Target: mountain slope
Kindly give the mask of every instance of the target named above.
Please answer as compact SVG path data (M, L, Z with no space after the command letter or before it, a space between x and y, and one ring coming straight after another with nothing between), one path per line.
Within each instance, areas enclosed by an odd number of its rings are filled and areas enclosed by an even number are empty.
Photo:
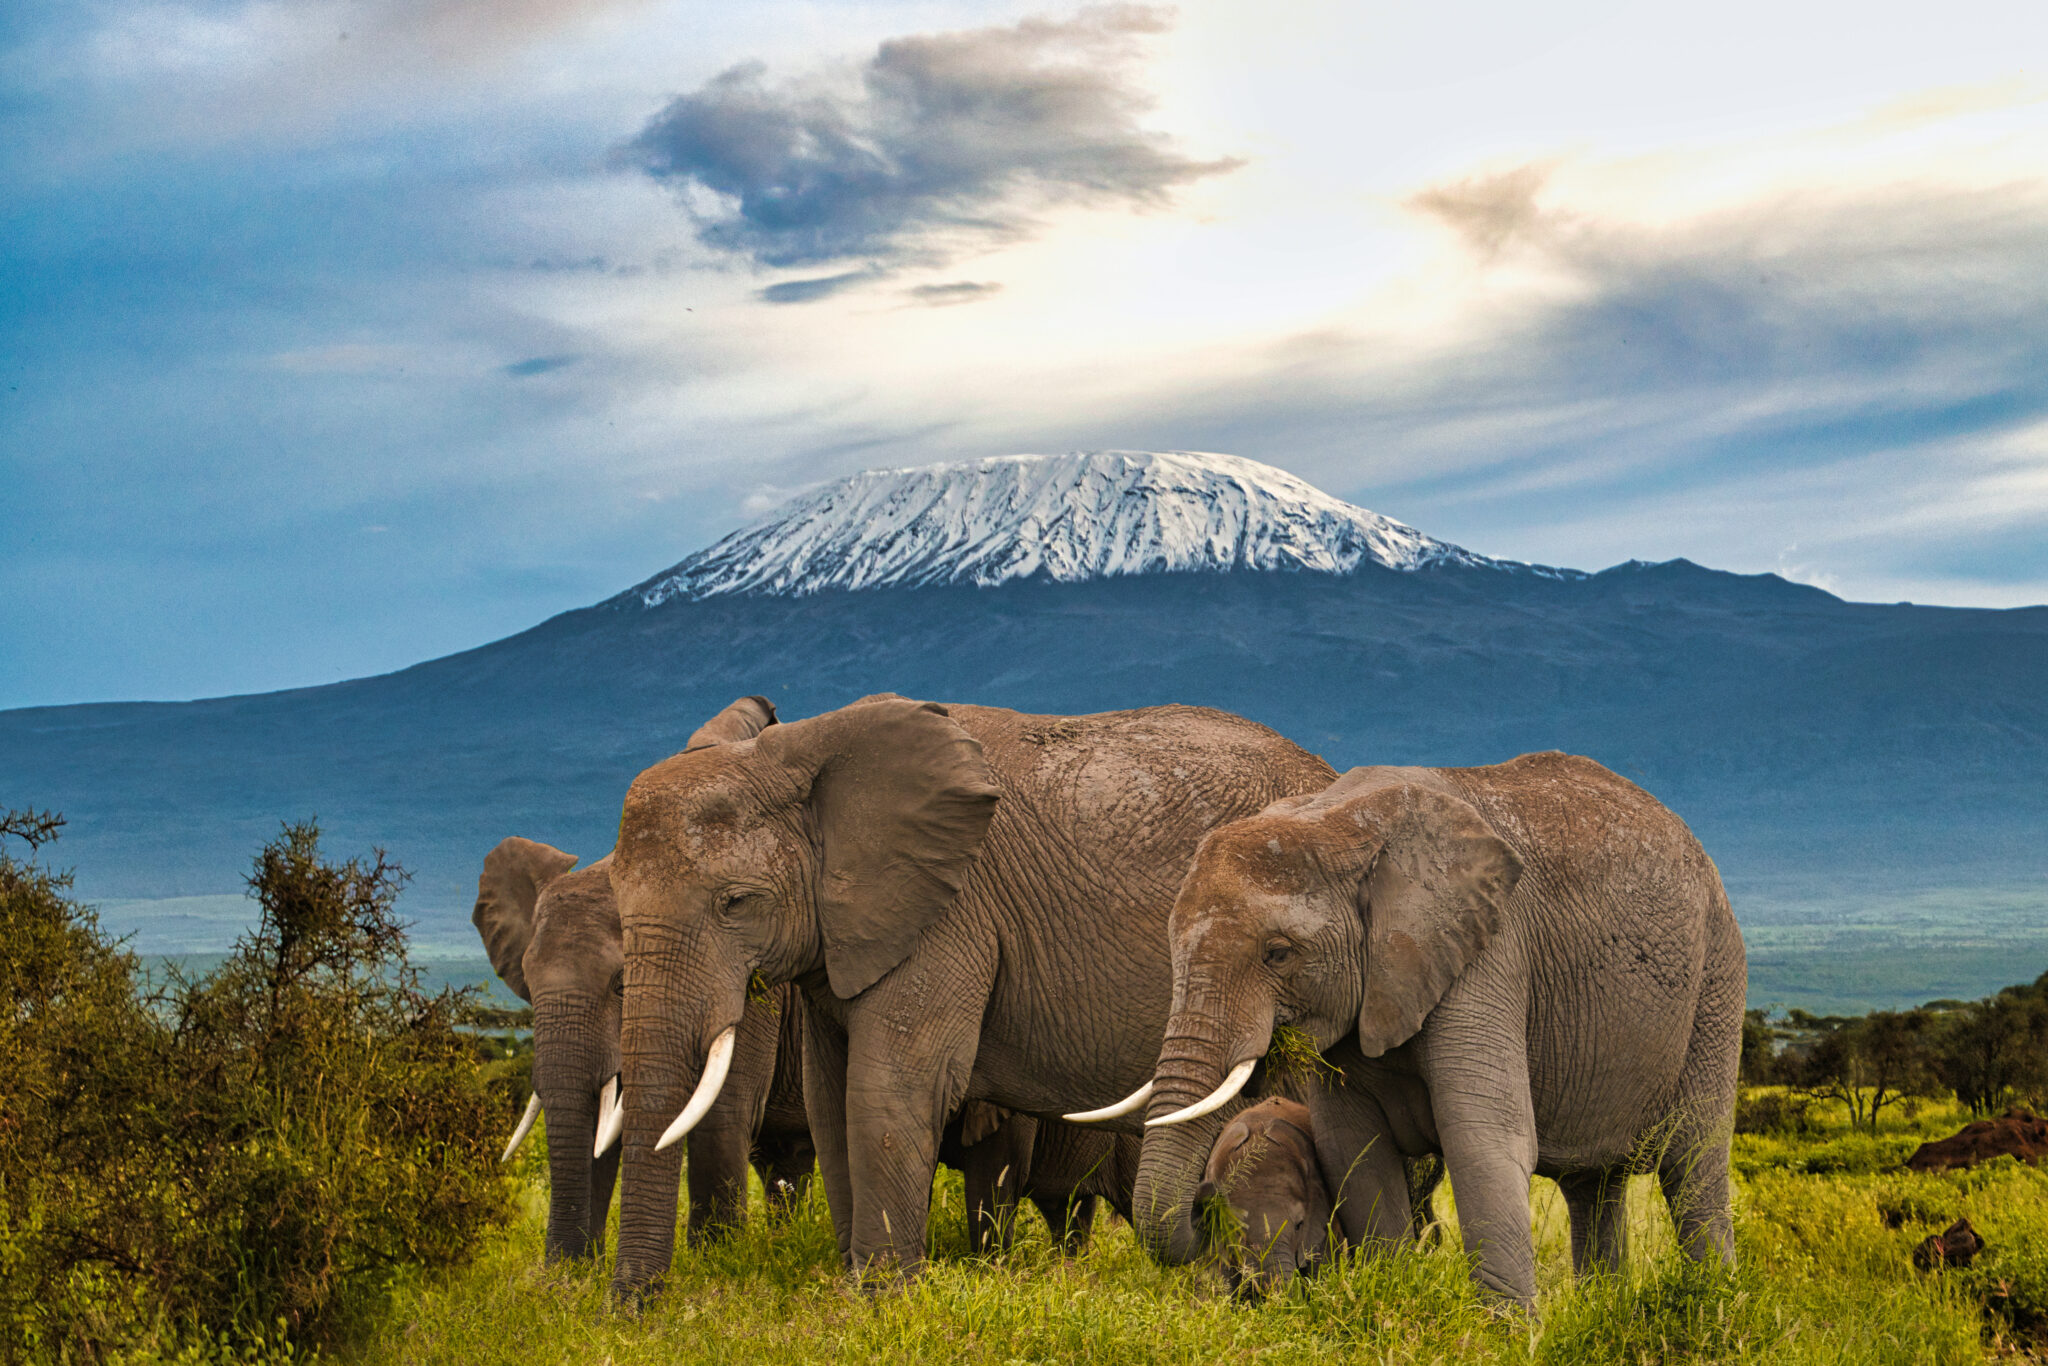
M864 472L804 495L612 600L614 605L654 607L675 598L695 600L734 592L797 596L829 590L967 584L984 587L1022 579L1074 582L1143 573L1238 570L1349 573L1364 564L1405 571L1450 565L1562 577L1583 577L1571 571L1490 559L1329 496L1282 470L1242 458L1208 453L1107 451L1025 455Z

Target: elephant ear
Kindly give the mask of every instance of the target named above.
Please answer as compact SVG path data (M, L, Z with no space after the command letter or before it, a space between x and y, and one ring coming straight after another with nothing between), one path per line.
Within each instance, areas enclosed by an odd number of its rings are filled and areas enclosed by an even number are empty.
M1358 1029L1359 1047L1367 1058L1377 1057L1412 1037L1466 967L1487 947L1501 927L1503 907L1523 871L1520 859L1469 802L1408 781L1367 785L1366 792L1334 804L1332 817L1354 824L1366 861L1356 900L1365 928L1365 979Z
M523 957L533 937L535 906L544 887L576 864L577 857L539 842L512 836L502 841L485 859L472 919L483 941L495 972L521 999L532 1001L523 970Z
M908 957L921 933L951 906L980 849L999 797L978 744L936 704L893 697L857 704L764 732L757 755L784 764L807 792L821 846L818 912L831 988L841 999L851 999Z
M757 695L738 698L690 736L685 752L725 743L753 738L768 727L777 724L776 709L769 699Z

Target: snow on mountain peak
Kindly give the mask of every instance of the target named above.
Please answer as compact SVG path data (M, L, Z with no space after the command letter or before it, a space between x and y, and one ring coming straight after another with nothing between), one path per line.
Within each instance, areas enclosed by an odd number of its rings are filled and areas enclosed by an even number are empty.
M1326 494L1285 471L1240 457L1194 452L1106 451L1015 455L859 473L802 495L613 600L652 607L674 598L697 599L736 593L796 596L824 590L962 584L982 586L1035 577L1067 582L1125 575L1183 571L1280 570L1346 574L1368 562L1401 572L1451 564L1560 576L1560 572L1483 557Z

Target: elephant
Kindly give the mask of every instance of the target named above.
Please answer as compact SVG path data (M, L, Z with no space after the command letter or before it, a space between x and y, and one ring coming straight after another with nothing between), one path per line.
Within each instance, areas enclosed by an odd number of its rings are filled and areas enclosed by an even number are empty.
M1282 1024L1306 1031L1338 1073L1329 1086L1307 1092L1317 1154L1347 1240L1370 1249L1402 1240L1409 1206L1401 1159L1440 1153L1456 1193L1463 1235L1482 1292L1497 1303L1529 1307L1535 1290L1527 1184L1533 1172L1557 1180L1567 1202L1576 1269L1618 1268L1625 1256L1627 1175L1654 1169L1687 1255L1734 1261L1727 1168L1746 977L1743 947L1717 870L1683 822L1643 790L1587 758L1547 752L1476 768L1357 767L1319 793L1284 799L1203 839L1170 915L1173 1008L1155 1070L1135 1199L1141 1240L1163 1261L1187 1262L1201 1251L1191 1214L1195 1189L1229 1110Z
M938 1161L963 1172L972 1250L979 1256L1008 1251L1012 1242L1015 1214L1019 1197L1031 1200L1045 1219L1055 1241L1071 1256L1087 1242L1099 1201L1106 1198L1127 1222L1140 1147L1134 1135L1093 1132L1076 1125L1038 1119L979 1101L968 1101L941 1134Z
M1220 1133L1193 1196L1197 1228L1236 1297L1255 1301L1283 1287L1294 1275L1315 1270L1326 1256L1334 1206L1318 1163L1309 1111L1301 1102L1273 1095L1237 1113Z
M1201 835L1284 796L1321 790L1335 774L1324 762L1268 729L1226 712L1175 705L1068 718L880 695L727 745L676 755L638 775L626 795L611 872L626 942L624 1185L615 1291L637 1300L665 1275L672 1243L675 1179L659 1165L660 1148L686 1132L724 1084L748 981L797 982L805 1000L804 1093L842 1261L865 1284L910 1278L922 1268L931 1181L944 1124L969 1099L1043 1118L1117 1097L1151 1074L1170 1001L1166 913ZM1136 1132L1137 1118L1116 1116L1118 1132Z
M600 1253L618 1165L616 1083L619 1074L624 954L609 857L574 872L577 857L539 842L512 836L486 855L472 918L499 978L534 1010L534 1095L505 1155L508 1161L542 1111L547 1114L551 1197L545 1248L549 1260ZM748 1159L755 1156L770 1195L786 1198L800 1191L813 1165L801 1097L801 1016L789 987L747 1004L738 1030L734 1078L691 1142L691 1237L700 1239L737 1224L744 1213ZM774 722L773 707L762 698L738 701L691 737L692 746L746 738Z
M1334 1209L1313 1140L1313 1121L1306 1104L1288 1095L1273 1095L1237 1113L1219 1135L1194 1196L1195 1220L1207 1253L1217 1256L1219 1270L1235 1296L1253 1303L1282 1288L1293 1275L1314 1272L1345 1244L1341 1230L1332 1226ZM1431 1202L1442 1177L1442 1162L1433 1156L1404 1159L1410 1215L1409 1235L1418 1241L1435 1239L1441 1227L1433 1219Z

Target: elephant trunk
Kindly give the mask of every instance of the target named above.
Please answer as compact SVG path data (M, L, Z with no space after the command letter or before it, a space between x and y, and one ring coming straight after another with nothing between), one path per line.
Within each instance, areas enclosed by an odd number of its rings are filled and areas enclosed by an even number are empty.
M549 1259L592 1256L601 1248L610 1192L608 1182L599 1192L592 1153L598 1118L598 1091L607 1053L594 1034L594 1014L580 1003L544 1000L536 1003L534 1092L542 1099L549 1153L550 1204L545 1248Z
M548 1261L593 1256L601 1243L603 1212L595 1207L592 1148L596 1131L597 1099L595 1092L576 1086L542 1089L549 1156L550 1201L545 1251Z
M620 1226L613 1289L623 1299L637 1300L652 1292L668 1270L673 1255L684 1144L660 1142L703 1081L712 1041L738 1021L744 984L729 991L695 993L671 983L635 981L630 961L622 1042L624 1130L620 1145ZM727 1012L705 1009L705 1000L730 997L730 1021L716 1018Z
M1133 1198L1134 1223L1141 1242L1155 1259L1167 1264L1184 1264L1202 1255L1207 1242L1192 1218L1193 1197L1221 1129L1239 1106L1229 1103L1207 1114L1164 1127L1150 1123L1197 1104L1214 1094L1238 1060L1262 1056L1270 1037L1270 1014L1256 1028L1230 1024L1224 1018L1192 1008L1177 1013L1169 1022L1156 1072Z

